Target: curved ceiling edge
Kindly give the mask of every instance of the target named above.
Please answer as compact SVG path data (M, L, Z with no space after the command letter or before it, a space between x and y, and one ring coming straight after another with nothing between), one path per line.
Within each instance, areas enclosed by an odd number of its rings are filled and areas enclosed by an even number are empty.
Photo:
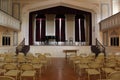
M75 3L68 2L70 3L66 2L64 2L54 1L55 2L50 1L46 1L44 2L40 2L33 4L24 6L23 8L23 12L29 11L30 12L41 10L54 7L61 6L72 8L84 11L89 12L96 12L93 8L94 6L90 4L88 4L92 6L91 7L89 6L84 7L83 5L86 5L84 4L89 5L86 3L80 3L76 4L74 0L73 2ZM86 8L87 7L89 8Z

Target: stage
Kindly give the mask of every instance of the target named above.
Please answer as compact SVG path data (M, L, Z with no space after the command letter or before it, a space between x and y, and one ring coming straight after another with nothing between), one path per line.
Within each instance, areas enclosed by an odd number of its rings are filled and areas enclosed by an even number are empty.
M90 46L57 46L53 45L55 46L49 45L46 45L42 46L30 46L30 51L29 52L34 54L37 53L51 53L52 57L65 57L64 49L65 50L77 50L77 55L81 54L79 53L83 53L90 54L91 53L91 49ZM71 53L73 53L72 51Z

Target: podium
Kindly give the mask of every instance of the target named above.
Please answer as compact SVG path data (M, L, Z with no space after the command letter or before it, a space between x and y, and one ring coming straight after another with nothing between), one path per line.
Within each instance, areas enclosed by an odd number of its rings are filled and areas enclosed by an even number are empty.
M62 51L66 54L65 55L66 61L69 53L74 53L77 57L77 53L78 49L67 49Z

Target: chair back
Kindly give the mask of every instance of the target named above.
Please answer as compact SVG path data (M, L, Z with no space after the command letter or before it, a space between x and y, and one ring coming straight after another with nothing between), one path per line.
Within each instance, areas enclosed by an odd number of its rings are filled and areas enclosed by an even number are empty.
M120 80L120 71L118 71L111 73L108 77L109 79L114 80Z
M20 69L24 71L33 70L34 69L32 65L30 64L22 64L20 68L22 68Z
M0 80L16 80L14 78L6 76L0 76Z
M9 70L13 70L17 69L17 66L14 64L6 64L2 67L4 67L4 69Z

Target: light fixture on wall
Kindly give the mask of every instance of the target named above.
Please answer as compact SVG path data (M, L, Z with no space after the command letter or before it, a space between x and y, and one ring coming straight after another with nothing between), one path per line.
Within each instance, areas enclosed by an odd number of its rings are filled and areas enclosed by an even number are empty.
M111 36L118 36L118 33L114 30L113 30L110 35Z
M13 45L16 46L17 46L18 42L18 32L17 31L13 31Z
M10 35L10 32L7 30L6 29L3 33L3 35Z

